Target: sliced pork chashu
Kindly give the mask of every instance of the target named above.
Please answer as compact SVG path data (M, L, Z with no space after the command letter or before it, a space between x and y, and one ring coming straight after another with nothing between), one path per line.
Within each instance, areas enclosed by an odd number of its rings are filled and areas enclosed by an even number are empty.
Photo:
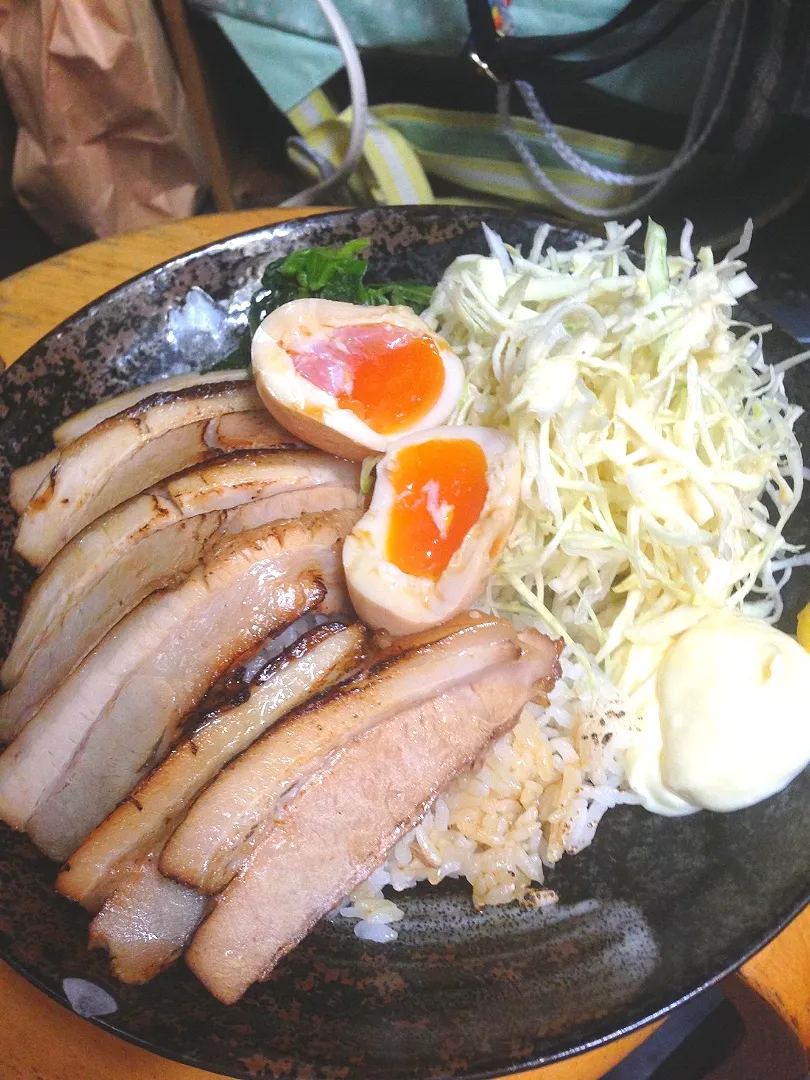
M89 948L103 948L109 953L113 974L123 982L137 984L149 981L172 964L180 955L202 919L210 902L208 897L162 876L159 872L156 858L146 858L133 871L126 885L113 894L90 925Z
M196 432L196 439L200 452L199 457L192 457L187 464L213 456L238 450L260 449L283 445L297 445L288 433L279 429L269 416L266 410L262 408L243 412L227 413L213 420L195 422L185 434L188 438ZM30 466L23 466L11 475L10 501L17 512L22 514L60 458L61 450L57 448ZM35 467L37 474L24 472Z
M188 582L198 577L209 595L193 618L187 619L116 691L114 700L96 721L51 794L36 808L25 829L45 853L60 860L74 849L164 755L176 737L179 722L198 701L214 679L240 655L314 607L329 613L348 610L340 557L343 538L358 516L359 511L333 511L292 522L250 531L218 544L213 553L204 558L202 576L195 570ZM325 588L326 597L315 596Z
M232 758L239 754L280 717L326 687L349 675L359 664L368 646L368 632L358 623L331 622L311 630L268 664L256 677L246 700L219 712L185 735L153 772L118 806L70 857L57 879L57 890L94 912L115 889L122 874L125 878L132 863L159 849L200 792Z
M347 610L340 560L341 542L361 512L341 510L276 523L220 540L182 584L149 597L113 628L20 733L0 759L0 816L15 828L26 829L46 853L61 860L73 850L167 751L179 720L199 701L210 683L239 656L319 601L324 584L328 595L321 605L326 611Z
M25 829L45 854L61 862L167 752L182 716L192 708L221 673L263 639L324 602L324 586L320 571L289 578L282 576L269 582L262 598L254 591L243 608L240 585L230 603L221 588L210 590L197 571L182 586L147 599L103 641L43 707L0 758L0 816L13 827ZM236 632L222 641L196 637L226 630L222 621L235 619ZM221 594L222 610L213 609Z
M224 382L247 381L248 373L235 370L220 370L205 372L189 372L166 377L138 387L106 400L70 417L52 431L52 437L56 447L62 448L80 437L106 419L130 408L148 397L193 386Z
M449 625L397 640L380 658L374 658L357 676L289 714L229 766L200 797L165 846L160 865L164 873L213 896L225 887L248 855L256 829L290 788L300 783L346 741L398 711L476 675L491 666L516 658L521 649L512 626L501 619L465 614Z
M241 380L189 387L152 396L102 422L61 451L59 459L28 504L21 517L15 549L34 566L44 566L67 541L103 513L161 479L216 453L216 421L225 414L260 410L260 401L253 385ZM267 446L293 442L269 418L266 422Z
M11 472L9 484L9 501L17 514L22 514L39 489L59 461L60 449L54 449L29 464L23 465Z
M158 393L182 389L193 385L245 380L248 376L237 371L214 371L206 373L192 372L169 377L144 385L102 402L70 417L55 429L52 434L56 449L28 465L20 467L10 475L10 503L17 513L21 514L58 460L60 450L108 418L137 404L145 398Z
M9 741L58 685L112 627L150 593L188 574L214 537L311 512L359 506L358 472L355 466L316 451L265 451L241 451L182 472L111 510L69 541L46 567L28 595L15 640L2 669L3 683L12 688L0 700L0 738Z
M272 423L268 424L268 412L263 409L253 409L245 411L228 413L206 423L205 438L209 448L209 458L241 450L254 450L274 448L285 448L290 449L302 445L290 439L289 434ZM183 468L196 464L196 460L188 463Z
M527 700L556 673L557 649L547 638L539 647L527 646L520 659L499 665L478 677L392 715L349 743L295 795L276 821L267 821L252 855L200 927L186 955L189 966L215 996L225 1003L234 1003L254 981L265 979L276 963L302 939L312 926L379 865L389 850L416 821L457 772L471 765L492 741L510 729Z
M143 982L174 961L201 918L200 893L177 885L175 892L170 892L163 877L150 888L150 871L141 868L134 876L120 864L111 879L121 882L102 909L91 928L91 940L109 950L115 974L128 981ZM473 650L477 654L479 666L485 670L492 659L493 636L482 629L474 648L469 641L462 643L467 654L461 667L454 669L454 675L445 674L445 678L463 679L469 673ZM401 667L400 676L410 684L414 674L409 665L397 665L390 650L380 665L374 665L383 671L388 664ZM59 879L76 893L76 882L70 887L69 882L76 860L75 854L70 860L70 870ZM448 631L458 647L461 621ZM414 646L425 648L428 644L428 635L420 635ZM248 712L244 706L234 711L232 722ZM170 905L171 918L167 920L163 913L163 902ZM515 633L504 624L500 624L513 642ZM84 875L85 886L94 886L94 880ZM252 700L258 704L260 691L253 691ZM448 650L440 658L447 667ZM283 674L283 669L273 673L276 680ZM426 668L421 668L421 676L430 675ZM92 892L85 892L85 899L92 898ZM321 695L320 701L326 700L329 695ZM406 643L401 652L408 652ZM349 685L358 686L352 679ZM92 843L92 836L85 847Z
M334 623L308 633L267 667L248 701L212 721L178 746L164 763L73 854L57 880L57 888L94 911L105 901L90 929L90 945L107 949L115 976L127 982L144 983L174 962L191 938L207 907L208 898L157 873L157 863L162 841L178 818L180 806L188 804L207 774L222 763L223 752L233 754L260 730L311 692L339 678L359 657L366 642L367 632L358 624L347 626ZM151 843L155 846L146 857L133 861L132 855Z

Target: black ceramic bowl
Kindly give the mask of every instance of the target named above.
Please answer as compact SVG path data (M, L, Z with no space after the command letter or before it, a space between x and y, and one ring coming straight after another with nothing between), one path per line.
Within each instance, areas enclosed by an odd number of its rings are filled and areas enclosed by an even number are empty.
M810 898L810 869L806 841L810 816L810 770L781 794L745 812L667 820L630 807L608 813L592 846L578 857L565 859L548 879L561 896L560 906L538 911L498 908L474 914L465 882L401 895L405 913L398 942L384 946L359 941L347 920L323 923L281 964L268 983L255 987L234 1007L216 1003L181 964L145 987L125 987L110 979L103 956L86 952L86 914L51 891L55 872L24 837L0 829L0 954L41 988L66 1003L64 979L78 976L107 989L118 1008L97 1021L105 1028L169 1057L239 1077L375 1078L484 1077L546 1063L616 1036L665 1011L736 967L783 927ZM227 330L238 324L265 262L299 246L340 243L359 234L370 237L374 278L384 280L388 272L434 282L454 256L483 247L477 211L427 208L338 213L259 230L184 256L117 289L64 324L27 353L0 381L0 552L0 645L7 650L30 573L11 552L14 518L6 500L8 471L49 449L49 432L62 418L96 401L173 371L212 366L227 348ZM196 284L226 308L225 335L183 329L175 315ZM486 218L507 240L526 244L537 222L493 212ZM786 628L810 591L807 577L797 572L787 589ZM790 388L794 399L810 405L810 384L799 368ZM767 345L772 359L796 350L791 340L774 332ZM792 521L793 536L808 536L807 508ZM575 234L555 232L554 245L571 244Z

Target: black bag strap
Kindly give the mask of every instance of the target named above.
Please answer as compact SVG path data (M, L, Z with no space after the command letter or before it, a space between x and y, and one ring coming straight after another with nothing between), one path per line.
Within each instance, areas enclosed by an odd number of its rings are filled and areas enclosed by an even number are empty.
M710 0L685 0L669 19L652 27L645 33L638 33L637 22L660 5L662 0L630 0L623 10L605 24L592 30L568 35L523 37L503 36L498 33L493 18L490 0L466 0L471 33L468 43L468 51L479 65L498 81L510 82L520 78L536 85L545 80L572 82L582 81L610 71L638 57L669 36L707 4ZM582 60L560 60L558 55L610 37L628 27L633 27L634 33L630 42L609 54Z

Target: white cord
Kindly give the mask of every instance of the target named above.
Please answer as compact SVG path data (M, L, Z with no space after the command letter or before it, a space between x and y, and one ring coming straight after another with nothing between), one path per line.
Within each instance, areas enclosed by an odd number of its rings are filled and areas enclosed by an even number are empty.
M293 207L310 205L314 199L338 185L350 176L358 166L363 156L365 138L368 124L368 107L366 83L359 54L347 25L331 0L316 0L331 29L342 54L348 77L352 112L352 123L348 148L344 159L332 174L281 203L281 207Z
M532 86L526 81L516 80L514 84L521 95L532 117L557 155L575 171L601 183L619 186L645 186L672 174L670 166L648 173L638 174L630 174L604 169L594 165L575 151L573 147L564 141L546 112L541 105Z
M509 108L509 84L499 84L497 92L498 129L506 138L525 165L537 187L543 189L569 209L586 216L600 218L613 218L636 212L652 200L668 183L700 150L715 127L726 105L741 58L749 0L722 0L701 85L698 90L683 145L665 169L638 177L635 181L645 184L655 180L654 186L640 197L625 205L602 209L586 205L559 188L537 162L526 143L514 128ZM626 185L630 178L625 175L601 170L593 166L564 143L529 85L518 83L518 87L535 121L547 137L553 132L550 143L557 152L574 170L599 181ZM700 115L705 107L713 78L716 59L732 13L738 5L740 12L735 44L725 79L711 113L700 130ZM560 142L568 152L561 153Z

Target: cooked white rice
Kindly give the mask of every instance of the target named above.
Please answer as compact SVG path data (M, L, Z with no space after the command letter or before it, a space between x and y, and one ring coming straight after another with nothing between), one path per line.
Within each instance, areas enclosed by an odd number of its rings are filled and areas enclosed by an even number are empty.
M548 707L527 704L512 732L497 741L472 771L459 775L418 824L396 844L385 863L347 899L338 914L357 920L355 935L365 940L387 942L398 937L393 925L403 917L403 912L383 891L387 886L399 893L422 881L437 884L446 878L466 878L472 887L472 900L476 907L517 902L536 907L558 900L554 891L543 887L544 867L552 867L565 853L574 854L590 844L604 811L618 804L639 802L626 788L624 754L632 734L615 690L596 672L583 669L566 650L561 657L562 675L551 693Z

